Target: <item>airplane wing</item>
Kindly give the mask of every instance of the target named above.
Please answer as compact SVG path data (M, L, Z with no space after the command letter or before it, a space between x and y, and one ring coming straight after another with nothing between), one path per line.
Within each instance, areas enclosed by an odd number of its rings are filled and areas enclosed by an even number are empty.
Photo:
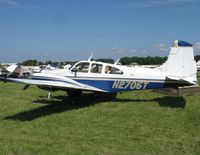
M65 89L74 89L85 90L96 91L105 92L104 90L100 89L84 84L78 82L72 79L65 77L57 76L49 74L40 73L36 73L33 78L24 79L22 78L5 78L1 80L7 81L23 83L29 85L37 85L42 86L53 87Z

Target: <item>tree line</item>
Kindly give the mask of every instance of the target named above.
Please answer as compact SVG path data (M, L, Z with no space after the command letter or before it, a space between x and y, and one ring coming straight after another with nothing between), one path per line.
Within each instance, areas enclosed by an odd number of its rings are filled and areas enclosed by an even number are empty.
M20 65L27 66L36 66L49 65L50 64L51 66L60 67L58 66L63 66L67 64L71 64L72 65L76 63L78 61L66 61L62 62L54 61L49 60L44 62L36 60L37 59L28 59L30 60L26 60L22 62L17 63Z
M133 56L135 57L124 57L120 59L121 64L124 65L128 65L132 63L137 63L139 65L158 65L164 63L167 59L167 57L160 57L156 56L154 57L147 56L149 57L137 57Z
M133 56L135 57L122 57L119 62L123 65L130 65L132 63L137 63L139 65L160 65L164 63L167 59L167 57L159 57L157 56L153 57L149 56L145 57L139 57ZM53 61L49 60L44 62L33 59L29 59L19 63L20 64L24 66L36 66L47 65L49 64L53 66L60 67L64 65L69 64L73 65L78 61L65 61L61 62ZM114 62L114 60L109 58L99 58L101 59L97 59L94 61L99 61L113 64ZM200 59L200 55L196 55L195 58L196 61L199 61Z

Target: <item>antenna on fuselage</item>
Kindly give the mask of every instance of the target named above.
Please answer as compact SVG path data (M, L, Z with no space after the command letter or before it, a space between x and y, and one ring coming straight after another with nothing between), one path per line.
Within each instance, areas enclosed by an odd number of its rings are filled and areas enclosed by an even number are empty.
M113 64L117 65L119 62L121 58L120 58Z
M92 54L88 59L88 61L92 61L91 60L93 56Z

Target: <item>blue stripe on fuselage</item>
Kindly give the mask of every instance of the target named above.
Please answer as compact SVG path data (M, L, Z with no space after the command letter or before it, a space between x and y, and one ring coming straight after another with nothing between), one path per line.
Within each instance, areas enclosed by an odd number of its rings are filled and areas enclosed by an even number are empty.
M116 92L129 91L136 90L153 89L171 87L176 87L180 86L187 85L186 83L182 83L177 81L170 80L166 81L159 80L141 79L105 79L99 79L95 78L91 79L86 79L80 78L82 79L74 78L73 80L77 81L77 82L91 86L99 89L103 91L110 92ZM43 78L37 77L32 79L38 80L57 81L68 83L72 84L69 82L54 78Z
M180 83L164 82L149 81L131 80L133 81L127 80L129 81L123 80L101 80L77 79L73 79L80 83L95 87L99 89L101 89L108 92L117 92L126 91L137 90L152 89L161 88L172 87L176 87L181 84Z

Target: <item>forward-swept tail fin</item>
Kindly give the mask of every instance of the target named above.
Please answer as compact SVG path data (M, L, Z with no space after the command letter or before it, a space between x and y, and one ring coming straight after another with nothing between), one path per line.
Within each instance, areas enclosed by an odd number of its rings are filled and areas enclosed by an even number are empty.
M21 77L23 72L22 67L21 65L15 65L14 67L6 69L6 68L1 65L0 66L0 77L10 77L17 78Z
M10 72L6 69L0 64L0 77L6 77L9 73Z

